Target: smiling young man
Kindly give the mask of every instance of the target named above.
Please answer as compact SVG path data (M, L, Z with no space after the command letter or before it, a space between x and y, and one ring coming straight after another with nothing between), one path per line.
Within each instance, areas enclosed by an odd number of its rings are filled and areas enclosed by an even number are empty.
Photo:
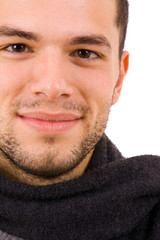
M159 188L160 178L159 172L160 168L159 158L151 156L136 157L131 159L124 159L116 148L104 134L111 106L116 103L119 97L125 75L128 69L128 63L129 53L123 50L128 19L128 0L4 0L0 0L0 122L0 239L58 240L65 239L80 239L84 240L107 239L119 240L136 239L158 239L158 206L160 187Z
M0 76L1 84L0 107L0 146L4 155L1 165L1 171L9 177L16 180L34 185L44 185L71 179L83 174L91 158L95 144L99 141L105 129L110 107L118 100L124 76L128 67L128 52L119 53L119 30L116 23L116 2L103 0L99 6L97 1L66 1L62 0L38 1L14 1L1 1L0 18Z

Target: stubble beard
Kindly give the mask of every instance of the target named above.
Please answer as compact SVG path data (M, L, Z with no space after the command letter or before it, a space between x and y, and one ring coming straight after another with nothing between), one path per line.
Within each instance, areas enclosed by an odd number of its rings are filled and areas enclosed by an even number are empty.
M7 161L9 161L16 168L22 171L26 174L43 178L48 179L61 176L69 172L77 167L83 160L86 156L94 147L100 139L103 134L106 127L107 122L110 109L110 105L107 106L107 111L105 106L105 117L102 110L90 134L86 132L85 136L81 136L81 138L78 142L76 146L75 146L64 154L60 150L56 150L56 137L48 137L44 138L44 150L38 153L29 152L23 148L23 144L16 139L13 129L13 127L3 128L3 124L1 124L5 120L0 119L0 125L2 126L0 132L0 148Z

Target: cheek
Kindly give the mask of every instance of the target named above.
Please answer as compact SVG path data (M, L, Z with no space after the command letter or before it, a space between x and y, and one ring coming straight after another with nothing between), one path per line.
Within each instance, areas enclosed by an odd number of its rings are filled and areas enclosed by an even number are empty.
M76 82L78 85L77 87L81 92L87 101L89 100L94 101L96 101L102 99L108 99L111 97L113 90L115 81L113 75L111 71L101 68L103 69L90 69L92 70L87 69L83 70L80 74L80 72L76 72Z
M103 126L106 122L108 117L109 111L111 105L112 97L114 86L114 80L111 71L107 71L106 69L102 69L90 70L86 69L85 72L83 69L83 73L80 74L76 73L76 78L77 76L76 83L78 84L77 89L79 89L80 93L83 97L88 105L90 109L90 114L89 127L95 127L95 124L97 121L102 123Z
M15 63L11 62L13 63L5 63L1 64L0 62L0 82L1 94L0 98L2 102L2 98L12 98L19 93L24 86L28 75L28 72L26 68L24 68L23 64L19 64Z

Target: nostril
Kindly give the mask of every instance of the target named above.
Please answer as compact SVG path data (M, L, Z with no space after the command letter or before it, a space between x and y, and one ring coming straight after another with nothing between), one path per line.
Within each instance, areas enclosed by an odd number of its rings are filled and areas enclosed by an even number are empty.
M61 96L63 96L67 97L72 95L73 93L73 88L63 80L59 81L53 81L55 80L50 81L46 81L43 79L42 81L38 80L36 81L32 81L30 88L32 94L37 95L41 95L45 96L48 100L52 100L57 98Z

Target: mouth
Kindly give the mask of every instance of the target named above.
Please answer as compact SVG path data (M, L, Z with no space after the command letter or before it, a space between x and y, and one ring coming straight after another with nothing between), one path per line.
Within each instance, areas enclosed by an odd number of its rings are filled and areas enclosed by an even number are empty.
M26 112L28 113L23 113L17 114L18 119L19 119L28 127L38 132L45 134L53 135L57 134L61 134L66 132L70 130L76 126L77 124L81 122L82 118L81 116L71 113L62 112L53 114L44 112Z

